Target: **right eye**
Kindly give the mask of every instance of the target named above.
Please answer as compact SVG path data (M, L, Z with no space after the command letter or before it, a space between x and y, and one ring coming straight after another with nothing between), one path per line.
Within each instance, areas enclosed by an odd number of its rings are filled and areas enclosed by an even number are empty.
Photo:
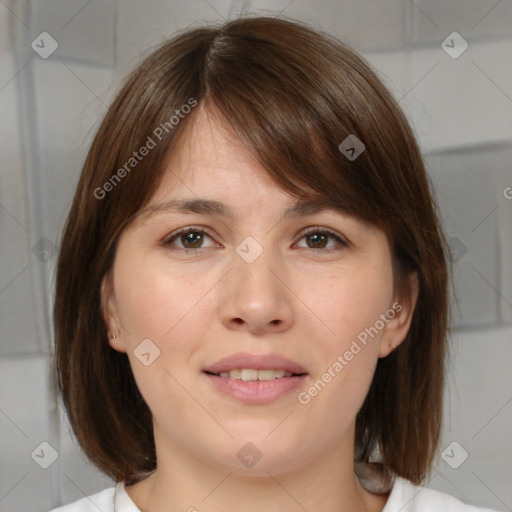
M191 226L189 226L175 231L165 238L161 244L174 250L174 249L197 252L207 248L203 246L205 239L213 240L203 229ZM219 246L218 244L214 243L207 247Z

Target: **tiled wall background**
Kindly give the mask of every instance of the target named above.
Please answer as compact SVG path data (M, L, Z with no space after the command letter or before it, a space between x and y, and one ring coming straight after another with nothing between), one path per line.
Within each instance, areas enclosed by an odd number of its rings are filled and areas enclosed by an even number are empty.
M455 260L455 278L458 306L455 312L446 426L441 450L429 486L446 491L464 500L503 511L512 509L512 221L512 3L507 0L262 0L255 1L201 0L32 0L1 0L0 9L0 285L0 512L45 511L113 484L87 463L70 435L55 396L50 375L52 331L50 317L54 277L55 251L87 144L120 79L146 49L181 28L238 15L247 11L296 17L338 35L361 51L374 65L409 116L417 132L433 180ZM45 60L32 50L31 42L44 30L58 42L58 49ZM456 30L469 45L463 54L453 59L463 40L441 42ZM52 460L53 450L41 442L49 443L58 457L48 469L41 468ZM460 459L467 451L468 459L456 469L453 459Z

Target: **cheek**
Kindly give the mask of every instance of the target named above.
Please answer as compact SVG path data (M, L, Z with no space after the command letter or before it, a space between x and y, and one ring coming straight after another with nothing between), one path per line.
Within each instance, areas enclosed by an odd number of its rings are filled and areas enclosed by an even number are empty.
M175 269L171 272L165 265L150 263L149 259L136 261L128 255L116 262L114 275L116 294L116 307L119 317L129 334L128 338L134 341L146 338L154 339L163 345L167 344L169 339L176 337L174 333L179 332L182 325L186 324L191 335L195 329L201 330L201 315L196 314L209 302L202 299L211 287L207 278L199 280L189 276L178 273ZM190 321L193 316L195 321Z
M186 412L191 406L190 397L184 392L179 383L186 383L190 377L190 373L194 374L197 363L194 356L201 348L211 327L213 306L210 291L218 280L203 271L201 279L173 269L171 274L169 265L147 258L137 258L125 251L125 256L116 261L114 269L114 277L116 289L116 308L120 319L126 332L124 336L125 347L138 388L152 411L165 416L172 410L179 409ZM149 345L150 361L156 353L157 355L148 367L136 356L149 351L141 349L143 340L152 340Z
M333 276L325 290L315 292L318 315L329 329L329 334L321 337L316 346L318 352L319 362L310 386L300 398L303 405L310 404L310 411L316 410L315 417L323 417L327 414L336 420L335 425L341 425L353 418L362 404L370 386L378 359L379 343L382 332L381 316L388 310L392 301L392 272L382 272L382 266L376 267L365 267L364 272L355 270L340 276Z
M116 311L124 329L123 337L133 374L139 390L153 412L160 418L166 418L178 409L184 414L191 408L190 398L179 384L187 382L191 364L191 358L199 347L209 324L206 309L210 304L205 295L212 286L209 279L198 280L175 270L171 273L168 265L132 254L126 250L114 264L114 284L116 292ZM150 354L145 362L142 355L146 353ZM144 346L144 352L139 348ZM172 418L168 418L170 424Z
M340 276L333 276L326 290L316 292L316 303L322 319L331 331L331 337L339 341L333 344L330 340L328 345L337 351L348 348L352 340L354 340L361 334L363 339L365 332L377 323L378 328L381 325L379 321L381 315L386 313L392 303L393 291L392 272L383 271L383 266L377 268L367 267L363 270L347 272ZM380 331L379 335L375 335L368 339L376 339L380 337Z

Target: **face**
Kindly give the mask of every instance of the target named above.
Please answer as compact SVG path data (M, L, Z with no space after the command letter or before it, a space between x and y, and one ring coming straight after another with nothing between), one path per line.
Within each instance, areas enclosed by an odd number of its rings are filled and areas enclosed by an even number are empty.
M275 474L335 456L348 458L351 465L355 417L366 396L378 358L384 357L404 339L410 320L410 309L394 295L391 254L387 237L381 230L331 208L284 215L298 200L278 187L250 152L225 127L202 110L181 141L165 159L166 176L144 210L120 237L112 272L104 288L108 326L117 336L109 341L114 349L127 353L137 385L152 412L159 465L165 454L182 454L238 473ZM177 210L175 201L190 201Z

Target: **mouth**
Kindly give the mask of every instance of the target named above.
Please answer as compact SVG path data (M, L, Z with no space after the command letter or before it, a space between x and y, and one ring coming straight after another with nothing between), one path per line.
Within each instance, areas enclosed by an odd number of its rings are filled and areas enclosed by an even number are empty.
M203 369L202 373L206 376L216 391L237 401L252 405L261 405L275 401L289 394L303 384L309 374L302 366L297 363L277 354L255 354L239 353L222 359Z
M247 369L236 369L228 371L223 371L218 373L214 373L206 371L205 373L219 377L240 380L245 382L256 381L270 381L275 379L279 379L306 375L306 373L296 373L284 370L285 369Z

